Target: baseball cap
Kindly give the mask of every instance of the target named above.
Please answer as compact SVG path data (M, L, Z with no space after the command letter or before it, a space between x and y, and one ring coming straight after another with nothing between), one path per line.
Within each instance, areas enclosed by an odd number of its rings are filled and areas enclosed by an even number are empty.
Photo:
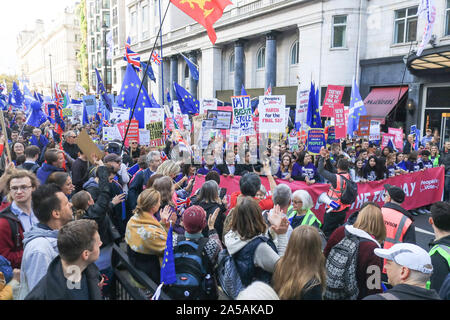
M194 234L200 232L205 228L206 224L206 213L204 209L202 207L198 206L191 206L184 211L183 216L183 225L185 229L185 231L191 234Z
M403 202L405 198L405 194L403 190L399 187L390 185L389 184L385 184L384 186L385 190L389 193L390 197L396 202L398 203L402 203Z
M104 161L105 163L110 162L121 162L122 160L122 158L118 155L114 153L111 153L109 154L104 157Z
M407 243L398 243L387 249L374 249L374 253L378 256L385 259L393 261L400 265L416 271L418 271L426 274L430 274L433 272L433 268L430 255L425 250L418 246L413 244Z

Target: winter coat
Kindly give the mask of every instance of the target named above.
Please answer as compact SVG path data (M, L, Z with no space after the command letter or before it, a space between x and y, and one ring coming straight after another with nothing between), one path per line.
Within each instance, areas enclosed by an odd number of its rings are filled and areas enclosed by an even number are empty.
M395 286L391 289L387 290L386 293L390 293L400 300L441 300L437 292L433 289L430 290L416 286L405 284L400 284ZM379 294L376 294L365 297L363 300L388 300Z
M219 236L219 239L222 239L223 233L223 227L225 219L226 218L225 213L227 209L223 204L219 204L215 202L205 202L203 201L197 204L198 205L204 209L206 213L206 220L207 222L209 218L214 212L217 208L220 208L220 211L217 217L215 222L214 227L217 232ZM203 236L207 237L208 235L208 226L206 226L203 230Z
M18 217L11 211L11 207L9 206L0 213L0 254L8 260L9 260L13 268L20 268L21 263L23 254L23 246L24 230L20 221ZM16 224L18 233L13 239L12 231L9 222L11 221Z
M39 180L41 184L45 184L49 176L54 172L64 172L64 169L55 167L55 166L45 163L37 170L37 177Z

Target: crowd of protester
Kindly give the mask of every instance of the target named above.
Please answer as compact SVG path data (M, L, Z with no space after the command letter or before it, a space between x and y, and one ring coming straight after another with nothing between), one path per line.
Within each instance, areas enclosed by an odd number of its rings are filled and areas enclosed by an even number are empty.
M449 203L450 141L446 141L442 150L438 148L439 140L428 131L416 149L413 137L408 136L401 152L389 147L382 148L364 139L348 139L321 150L320 155L309 154L301 142L293 150L284 142L269 145L264 154L270 161L262 160L257 153L260 147L249 143L228 150L222 145L203 155L199 163L194 163L195 154L180 150L176 138L168 138L164 147L139 146L138 141L130 140L130 146L122 149L121 142L102 142L94 124L85 126L67 124L66 131L60 136L49 121L37 128L26 125L24 113L6 114L8 128L0 139L0 190L2 198L0 218L0 299L67 299L82 300L111 299L109 287L115 278L111 259L114 243L122 248L133 266L144 273L158 285L161 281L161 271L167 239L173 238L174 252L194 241L202 254L201 264L210 281L206 291L196 296L205 299L227 298L219 283L217 269L224 251L233 258L242 286L237 299L332 299L343 296L335 288L335 284L343 281L336 258L339 248L356 243L357 253L353 259L353 290L346 299L449 299L450 207ZM315 205L307 190L292 191L284 182L302 181L307 184L328 183L331 190L338 190L341 177L360 183L386 179L398 175L444 166L446 171L444 201L426 207L408 211L401 207L405 197L402 188L386 185L385 206L369 202L345 220L348 205L342 204L326 215L322 222L311 210ZM415 245L414 215L428 214L436 237L429 253ZM77 136L83 128L106 155L101 159L83 153L77 144ZM405 219L407 226L400 238L392 239L391 230L386 225L386 215L394 211ZM220 186L221 177L239 177L240 191L229 195ZM151 294L138 280L132 279L133 284L150 298ZM205 176L205 182L197 191L193 188L197 176ZM269 178L270 191L262 185L260 175ZM174 288L166 290L174 300L180 297ZM375 266L382 272L367 272ZM68 288L66 279L72 280L73 287ZM7 157L6 147L11 151L11 160ZM368 286L375 273L374 286Z

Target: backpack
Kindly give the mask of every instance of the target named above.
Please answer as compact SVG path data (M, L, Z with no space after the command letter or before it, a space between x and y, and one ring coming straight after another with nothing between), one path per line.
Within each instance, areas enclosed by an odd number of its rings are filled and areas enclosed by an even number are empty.
M244 288L234 260L232 256L229 253L227 249L223 249L219 254L218 259L217 274L217 278L220 285L225 294L230 298L234 300L238 295Z
M356 276L357 262L360 241L358 237L353 235L346 235L342 240L331 249L325 265L327 274L326 288L324 296L324 299L329 300L356 300L358 296L359 292Z
M17 219L13 213L7 212L1 212L0 214L0 218L3 218L7 220L9 224L11 232L12 241L14 245L14 250L19 250L22 246L22 237L20 233L20 229L19 224L21 223L17 221Z
M342 179L346 182L346 185L344 190L340 198L342 204L353 204L355 201L357 197L358 193L358 189L357 184L353 181L348 179L342 175L340 175Z
M177 282L168 286L165 290L166 294L171 298L175 300L196 300L217 299L217 285L213 274L211 270L209 259L204 251L204 248L209 239L207 238L201 238L195 242L186 239L180 235L177 245L174 249L174 259L176 276Z

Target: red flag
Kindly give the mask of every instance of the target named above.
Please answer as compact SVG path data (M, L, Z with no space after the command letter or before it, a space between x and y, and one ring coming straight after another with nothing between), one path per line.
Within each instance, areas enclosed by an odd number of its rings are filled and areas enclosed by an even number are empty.
M232 4L232 2L228 0L170 0L173 4L200 24L206 28L207 32L212 44L215 44L217 37L213 25L222 15L224 10L227 6Z

